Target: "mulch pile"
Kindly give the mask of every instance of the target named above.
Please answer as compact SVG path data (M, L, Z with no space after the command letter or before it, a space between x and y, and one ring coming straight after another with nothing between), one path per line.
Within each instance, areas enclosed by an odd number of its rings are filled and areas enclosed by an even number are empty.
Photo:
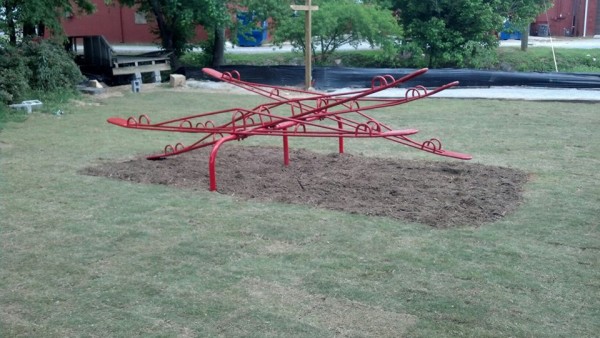
M388 217L406 221L414 221L435 227L478 226L495 221L515 210L522 198L523 187L527 180L527 173L508 168L490 166L460 161L422 161L376 158L346 154L334 154L324 155L301 149L290 150L291 163L287 167L283 165L283 157L281 148L232 146L226 144L219 152L217 159L217 176L218 192L240 198L308 205L323 208L367 215ZM209 190L208 168L209 149L202 149L159 161L149 161L142 157L124 162L107 162L82 170L83 174L101 176L147 184L166 184L188 189Z

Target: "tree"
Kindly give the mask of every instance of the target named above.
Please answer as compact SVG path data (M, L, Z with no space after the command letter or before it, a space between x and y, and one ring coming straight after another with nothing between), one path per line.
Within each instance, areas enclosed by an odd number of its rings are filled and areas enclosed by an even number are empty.
M494 48L498 46L498 40L494 32L503 24L503 15L497 11L496 0L394 0L394 7L401 18L401 22L405 32L405 45L412 47L418 53L427 54L429 67L458 66L463 66L469 59Z
M341 46L347 44L356 46L365 41L374 46L390 47L401 32L392 11L383 8L374 3L361 3L354 0L317 0L312 3L319 6L319 10L314 12L312 18L313 37L312 44L313 54L325 61ZM274 42L278 44L289 41L295 47L303 51L306 47L304 35L305 16L300 13L294 14L290 9L286 11L280 10L280 16L273 18L275 22L275 28L273 32Z
M549 2L546 0L503 0L499 5L498 10L505 15L506 18L509 19L512 25L519 28L522 33L521 46L521 50L526 51L529 33L529 27L537 15L547 10L546 5ZM549 5L553 5L551 1Z
M227 7L224 1L218 0L119 0L123 5L132 6L139 6L140 11L144 11L152 14L155 19L158 29L155 33L160 37L162 47L166 50L174 53L173 63L176 65L179 57L190 47L189 43L195 34L195 30L198 25L202 25L209 34L211 41L214 39L218 40L222 38L221 31L230 21Z
M0 30L6 31L9 38L9 43L14 46L17 44L18 36L21 33L25 36L35 35L37 29L40 36L46 27L53 31L58 37L62 34L61 19L65 12L77 13L82 12L91 13L95 8L91 0L1 0L0 5Z

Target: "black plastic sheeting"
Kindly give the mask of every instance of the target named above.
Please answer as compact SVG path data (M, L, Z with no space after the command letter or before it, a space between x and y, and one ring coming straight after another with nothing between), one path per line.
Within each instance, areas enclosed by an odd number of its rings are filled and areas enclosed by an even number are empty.
M456 81L460 82L459 87L523 86L557 88L600 88L600 74L586 73L555 73L511 72L457 69L431 69L426 73L405 83L402 87L410 87L421 85L430 88ZM398 78L414 71L414 69L396 68L355 68L333 67L314 67L313 72L313 86L318 89L323 90L345 88L363 88L370 87L372 78L379 75L391 75ZM304 67L298 66L243 66L224 66L217 69L223 72L235 70L240 72L242 80L257 83L282 86L295 86L302 87L304 83ZM197 80L213 79L204 75L200 68L188 67L182 67L176 72Z

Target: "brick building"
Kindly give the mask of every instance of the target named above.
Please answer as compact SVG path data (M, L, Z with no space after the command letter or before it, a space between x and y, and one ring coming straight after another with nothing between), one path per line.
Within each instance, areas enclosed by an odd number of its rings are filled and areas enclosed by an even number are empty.
M553 5L547 12L539 15L532 26L532 35L545 36L551 35L555 37L564 36L591 37L596 36L600 36L600 8L598 5L599 0L554 0Z
M67 36L78 36L101 35L112 44L142 44L157 43L157 37L152 31L158 29L153 21L135 9L124 6L120 6L117 1L111 5L105 5L103 0L93 0L96 6L96 11L90 15L65 15L62 26ZM196 31L197 40L201 40L207 37L206 33L200 25Z

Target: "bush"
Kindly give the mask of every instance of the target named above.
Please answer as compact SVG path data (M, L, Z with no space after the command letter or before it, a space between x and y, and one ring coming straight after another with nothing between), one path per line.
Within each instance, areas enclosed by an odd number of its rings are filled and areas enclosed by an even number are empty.
M28 58L28 66L32 73L30 80L31 87L36 90L51 91L67 88L72 88L84 79L78 67L73 60L73 56L66 51L62 46L48 40L42 40L41 42L35 41L30 41L23 44L24 55Z
M0 103L7 104L15 101L21 99L24 94L30 89L29 80L31 77L31 72L26 63L26 58L21 50L8 45L0 44Z
M188 52L180 57L180 61L181 65L185 66L196 67L201 67L199 68L210 66L212 58L212 56L207 53L203 52Z
M54 42L43 40L41 41L27 41L16 47L8 45L0 45L0 103L7 104L21 100L30 90L37 91L50 92L67 89L71 90L84 79L72 56L60 45Z

